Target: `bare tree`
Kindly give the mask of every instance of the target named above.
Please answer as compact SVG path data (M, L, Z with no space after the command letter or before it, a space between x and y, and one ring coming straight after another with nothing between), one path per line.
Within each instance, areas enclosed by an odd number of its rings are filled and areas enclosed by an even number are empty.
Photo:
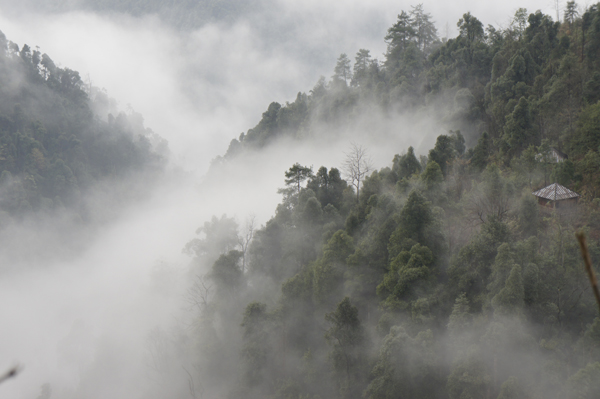
M205 310L208 307L211 293L213 286L208 276L206 275L198 275L194 281L193 285L188 289L185 298L192 308L197 308L201 312Z
M360 184L372 169L372 164L367 152L366 148L355 143L351 143L350 150L345 153L346 157L343 166L350 184L356 188L357 202L359 202L359 196Z
M238 234L238 243L241 248L242 256L242 272L245 273L247 265L247 251L252 240L255 229L255 222L256 216L252 214L246 221L245 228L242 234Z
M476 225L483 224L492 216L501 221L506 218L513 206L515 193L508 189L498 175L490 177L489 181L480 184L472 190L467 199L467 212L465 218Z

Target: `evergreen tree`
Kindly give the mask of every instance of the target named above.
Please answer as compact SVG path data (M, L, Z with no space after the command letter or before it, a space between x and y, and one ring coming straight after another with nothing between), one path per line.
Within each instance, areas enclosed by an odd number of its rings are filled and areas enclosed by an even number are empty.
M507 150L508 153L518 155L526 148L530 145L534 145L536 140L536 136L530 112L529 102L523 97L521 97L518 102L513 111L507 118L505 129L505 141L508 145Z
M334 69L334 78L341 80L343 80L346 85L351 77L350 72L351 72L350 65L350 61L346 54L342 53L339 57L336 65Z
M433 190L437 189L442 182L443 182L444 178L442 171L438 163L434 160L430 160L427 164L425 170L421 175L421 179L425 184L427 190Z
M413 28L415 35L418 49L427 53L430 47L437 39L437 30L430 14L425 12L422 4L418 4L417 6L411 6L412 10L410 12Z
M410 250L414 244L420 243L422 245L427 243L426 228L435 220L431 209L431 205L419 191L413 190L409 195L408 199L405 205L401 210L398 221L398 228L393 232L388 245L388 249L390 257L394 257L404 250Z
M488 162L488 158L491 152L490 145L490 141L489 136L487 132L483 132L478 140L477 144L474 148L472 157L470 162L473 168L477 171L483 171L486 167Z
M369 73L369 68L372 62L369 50L364 49L360 49L357 53L355 59L355 63L353 67L353 74L351 82L352 86L360 86L364 85Z
M408 148L407 153L401 156L397 155L394 157L393 166L392 170L397 174L398 179L407 178L421 171L421 166L414 153L413 147L412 146Z
M397 63L403 53L408 47L409 43L413 42L417 34L413 26L413 21L410 14L403 11L397 16L397 21L393 26L389 28L385 39L388 44L386 67L391 67L393 63Z
M452 137L445 135L441 135L436 138L436 143L433 149L430 150L429 155L429 160L435 161L439 166L444 176L446 176L449 170L449 165L456 155L454 141Z
M492 305L496 312L507 313L516 313L520 311L524 304L524 289L521 267L518 265L513 266L507 279L504 287L492 300Z

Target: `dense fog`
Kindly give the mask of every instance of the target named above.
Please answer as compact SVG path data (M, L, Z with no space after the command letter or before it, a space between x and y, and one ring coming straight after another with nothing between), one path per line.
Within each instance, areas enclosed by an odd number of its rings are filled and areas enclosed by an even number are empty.
M223 360L212 373L207 359L195 359L202 337L189 338L197 333L198 309L190 291L217 259L203 260L183 250L187 243L202 235L196 231L215 216L234 218L241 233L252 219L256 230L265 226L282 200L285 172L295 163L312 167L315 174L321 165L341 169L354 143L367 148L373 171L390 166L395 154L405 154L411 145L417 156L426 156L439 135L448 134L449 125L438 115L449 106L444 98L433 100L417 111L390 115L376 110L353 116L355 122L336 131L327 124L315 124L307 140L285 138L221 163L232 139L256 125L271 102L293 102L298 92L311 93L321 76L330 80L339 55L346 52L351 60L359 49L370 49L372 57L383 61L387 47L384 37L402 9L409 10L411 4L382 0L368 2L294 1L288 0L256 2L255 7L232 18L201 20L195 26L177 27L158 14L130 15L117 11L92 9L90 2L76 1L42 7L32 0L19 5L0 0L0 30L14 43L49 54L58 66L79 71L89 94L103 92L114 101L112 107L129 115L142 115L144 125L168 142L168 158L163 172L152 183L123 200L110 194L110 180L81 194L96 217L84 226L67 212L25 217L8 224L0 234L0 319L0 371L19 365L18 376L0 384L1 398L142 398L229 397L226 374L237 375L240 326L245 304L261 300L271 309L279 306L281 283L252 277L243 296L244 308L223 310L219 333L230 338L231 346L213 357ZM440 39L457 37L456 23L467 11L500 29L507 28L518 7L555 16L556 12L550 1L485 3L466 1L423 4L433 17ZM136 175L121 177L116 187L137 187ZM465 134L468 148L476 145L478 136ZM526 366L531 360L526 352L520 361Z

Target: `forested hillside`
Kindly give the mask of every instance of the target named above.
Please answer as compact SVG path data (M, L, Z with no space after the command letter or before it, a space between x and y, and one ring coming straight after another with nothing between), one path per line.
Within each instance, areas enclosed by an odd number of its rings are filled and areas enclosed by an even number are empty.
M138 189L150 183L163 166L167 149L166 142L144 126L141 115L134 113L127 114L115 112L114 100L110 100L106 93L85 85L78 72L57 66L48 55L24 45L20 48L0 33L0 215L0 226L12 219L35 215L39 216L66 209L84 219L91 217L84 197L99 184L111 180L103 192L112 191L118 184L118 180L138 173Z
M243 152L263 149L282 137L306 140L319 131L342 131L373 110L389 116L432 110L441 126L448 127L425 156L418 157L413 148L401 149L387 167L371 171L368 148L355 143L347 150L346 164L321 166L318 170L296 163L282 174L282 201L271 220L259 229L251 223L240 229L234 219L223 215L205 223L184 250L193 257L193 273L199 273L187 296L198 312L193 331L173 344L172 351L189 353L195 372L189 382L202 381L202 394L235 398L566 398L597 398L600 394L600 321L574 232L580 229L586 232L593 262L600 262L600 4L592 5L579 15L576 3L568 1L562 22L553 21L550 16L519 9L508 29L486 28L469 12L458 21L459 37L440 41L431 17L421 5L401 12L385 39L389 46L384 61L374 60L367 49L358 50L354 64L342 53L331 79L321 79L309 94L300 93L294 103L272 103L257 126L233 140L221 163ZM576 206L541 207L531 192L557 182L581 195Z

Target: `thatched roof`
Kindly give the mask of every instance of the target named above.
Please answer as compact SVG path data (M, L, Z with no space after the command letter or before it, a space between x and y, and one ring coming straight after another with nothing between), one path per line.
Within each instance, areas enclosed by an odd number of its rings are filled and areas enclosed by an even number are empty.
M536 191L532 194L538 197L553 201L558 201L572 198L576 198L580 196L580 195L576 193L557 183L555 183Z

